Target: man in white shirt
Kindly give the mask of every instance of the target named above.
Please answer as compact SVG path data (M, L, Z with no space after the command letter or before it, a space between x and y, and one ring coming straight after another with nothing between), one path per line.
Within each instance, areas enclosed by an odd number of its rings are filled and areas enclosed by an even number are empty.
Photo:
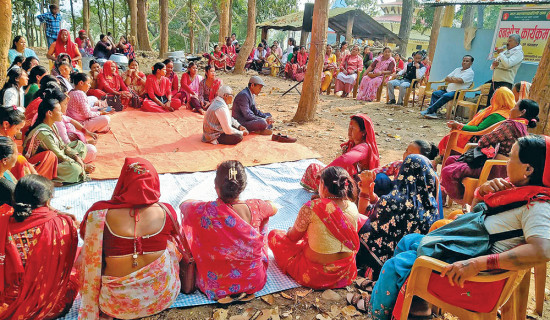
M259 72L261 72L264 64L266 60L266 51L262 43L260 43L257 48L254 55L254 58L252 66L253 69Z
M237 144L243 140L243 136L247 136L248 132L240 123L233 118L231 116L228 105L232 103L233 99L232 89L229 86L225 85L219 88L217 97L213 100L204 117L203 124L203 134L202 141L208 143L216 144L233 145Z
M514 83L514 79L521 64L524 58L524 55L521 44L521 37L517 34L513 34L509 36L506 46L506 49L502 48L497 49L498 56L496 57L491 66L491 70L493 70L493 76L491 81L492 85L488 97L488 105L490 102L494 91L503 86L507 87L511 90Z
M426 118L433 119L437 119L437 111L445 104L453 99L456 91L469 88L474 78L474 72L471 67L473 63L474 59L471 55L464 55L462 62L462 67L454 70L445 78L445 82L448 84L446 89L439 90L432 92L430 107L420 113Z

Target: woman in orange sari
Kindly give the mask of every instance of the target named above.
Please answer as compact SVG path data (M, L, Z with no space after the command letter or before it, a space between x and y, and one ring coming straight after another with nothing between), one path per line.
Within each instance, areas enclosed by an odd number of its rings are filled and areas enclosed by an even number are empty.
M24 156L18 155L16 164L10 171L17 180L28 174L39 174L49 179L52 179L56 177L57 167L57 159L51 151L47 151L36 155L33 158L33 162L38 164L35 166L31 165ZM9 106L0 106L0 136L10 137L12 139L21 132L21 130L25 124L25 117L23 113Z
M319 192L320 198L306 203L300 210L293 227L286 232L281 230L272 230L268 236L268 242L278 266L298 283L303 286L315 289L341 288L350 285L357 275L357 271L355 259L359 246L359 238L357 232L357 223L359 215L355 202L357 192L354 181L346 171L339 167L329 167L322 171Z
M77 252L78 238L74 218L66 214L62 214L48 206L55 190L51 181L39 175L27 175L18 182L13 193L14 204L13 208L5 204L0 207L0 255L4 258L0 267L0 319L53 319L63 316L69 311L78 292L78 275L73 266Z
M475 132L484 130L497 123L505 120L510 117L510 112L516 103L514 96L511 90L505 87L502 87L496 90L491 100L491 105L477 113L470 122L465 125L456 121L448 121L447 126L452 130L459 130L471 132ZM450 135L448 133L440 142L438 147L441 155L444 155ZM462 135L458 137L457 146L459 147L463 147L470 141L472 136L464 136Z

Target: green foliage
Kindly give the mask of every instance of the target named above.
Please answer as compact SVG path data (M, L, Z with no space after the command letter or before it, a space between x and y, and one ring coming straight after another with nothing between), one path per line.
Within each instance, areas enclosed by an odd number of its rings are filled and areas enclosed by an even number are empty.
M377 1L375 0L345 0L346 5L350 7L355 7L360 9L364 11L368 14L371 15L375 15L379 14L381 10L379 8L377 5Z
M415 17L415 22L412 27L412 30L415 30L423 34L430 30L433 24L433 19L434 15L435 7L429 6L424 6L418 13Z

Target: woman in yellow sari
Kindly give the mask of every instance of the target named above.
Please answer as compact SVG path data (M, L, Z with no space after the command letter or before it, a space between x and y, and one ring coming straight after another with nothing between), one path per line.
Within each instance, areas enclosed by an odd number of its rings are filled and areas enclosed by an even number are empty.
M280 69L281 64L280 61L277 56L276 51L277 48L274 44L271 48L271 52L269 56L268 56L265 64L264 67L272 69L271 70L270 75L276 77Z
M321 92L327 91L331 83L333 78L337 75L338 71L338 67L336 55L333 54L333 50L332 46L327 44L324 60L321 88Z

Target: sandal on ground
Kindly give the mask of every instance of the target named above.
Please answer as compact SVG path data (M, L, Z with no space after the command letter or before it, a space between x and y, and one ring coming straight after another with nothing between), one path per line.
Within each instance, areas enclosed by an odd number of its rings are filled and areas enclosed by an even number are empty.
M348 303L348 304L352 305L357 308L356 309L361 311L366 312L368 308L368 304L370 301L370 295L366 293L349 293L346 295L346 299Z
M369 293L370 294L372 293L375 282L369 279L358 277L355 281L356 286L360 289Z

